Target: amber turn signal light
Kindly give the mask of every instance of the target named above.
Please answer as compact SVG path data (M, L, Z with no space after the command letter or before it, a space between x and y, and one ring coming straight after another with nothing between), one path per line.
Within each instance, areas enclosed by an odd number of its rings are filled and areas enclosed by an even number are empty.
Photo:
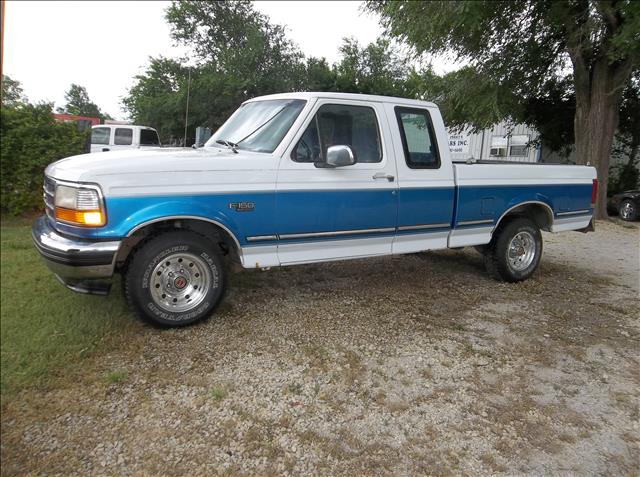
M68 209L60 207L55 207L55 213L56 219L75 225L86 226L101 226L106 223L104 213L100 210L91 210L83 211Z

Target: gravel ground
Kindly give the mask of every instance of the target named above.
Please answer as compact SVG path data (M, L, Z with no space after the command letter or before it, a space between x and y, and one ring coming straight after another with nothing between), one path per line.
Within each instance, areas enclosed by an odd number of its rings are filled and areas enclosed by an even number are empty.
M640 227L600 222L594 234L545 234L545 255L537 275L522 284L503 284L486 277L480 256L472 249L424 253L399 257L303 266L234 275L227 299L217 315L203 324L186 329L162 331L141 324L128 331L114 351L94 357L72 376L46 390L24 392L5 406L2 418L2 474L209 475L371 475L584 474L637 475L640 464L640 371L638 345L640 334Z

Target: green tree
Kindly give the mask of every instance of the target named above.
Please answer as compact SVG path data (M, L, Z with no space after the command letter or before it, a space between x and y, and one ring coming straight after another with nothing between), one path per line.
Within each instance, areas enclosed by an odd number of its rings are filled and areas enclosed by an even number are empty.
M534 95L528 95L521 99L521 113L516 122L529 124L540 133L540 142L549 149L557 152L561 155L567 157L573 149L575 141L573 122L576 109L575 93L573 87L573 79L570 75L564 78L552 78L542 85L540 92Z
M90 100L88 93L85 87L75 84L71 84L70 88L65 94L65 106L57 109L59 113L64 113L68 114L92 117L98 117L102 122L106 119L112 119L109 115L102 112L96 104Z
M145 73L135 77L135 84L123 100L123 104L136 123L152 126L157 130L163 143L174 143L183 136L186 102L186 96L188 76L188 69L175 60L160 57L151 59Z
M0 107L0 167L2 171L0 187L2 211L17 214L42 208L42 190L43 172L48 164L62 158L83 153L86 135L77 131L76 125L55 121L52 116L52 104L35 104L23 103L13 107Z
M522 108L514 94L503 91L500 85L487 76L479 72L474 67L465 67L440 76L433 71L433 67L429 66L421 70L412 70L408 76L406 85L407 95L414 98L436 102L440 108L446 124L450 129L459 130L469 127L475 131L488 128L499 122L505 121L515 123L520 116Z
M215 62L202 62L195 66L188 67L178 60L163 58L152 58L148 67L143 74L136 76L134 85L123 100L123 104L133 119L137 122L155 127L164 143L181 143L183 137L188 83L190 73L188 133L188 140L193 139L195 127L204 125L216 130L242 102L251 97L278 92L297 90L304 91L332 91L395 95L404 95L406 89L406 67L398 52L391 47L388 42L380 41L363 47L353 40L345 40L341 49L341 60L331 67L324 58L310 58L294 67L296 75L278 86L276 80L271 79L267 82L249 72L242 75L222 72Z
M220 2L194 1L190 2L173 2L165 14L174 40L191 48L194 53L191 58L196 64L188 67L186 61L153 57L145 73L136 77L136 82L122 102L134 120L157 128L164 142L180 142L184 135L187 99L189 95L189 109L187 129L187 143L193 139L196 126L208 126L215 130L243 101L256 96L278 92L302 90L309 74L319 80L322 64L312 63L307 71L302 55L295 45L286 38L284 28L270 23L268 17L257 12L250 2Z
M238 78L243 80L243 94L245 98L270 92L293 91L301 89L304 72L303 56L297 46L286 37L284 27L270 23L268 17L255 10L251 2L246 1L224 2L212 2L204 0L186 2L174 1L167 10L166 18L170 26L173 39L191 48L198 63L211 65L221 74Z
M401 56L397 50L393 48L388 40L382 39L363 47L353 38L345 38L340 48L341 60L335 65L336 79L335 91L346 92L395 96L405 96L405 82L408 69L406 58Z
M22 87L20 82L12 79L6 75L2 74L2 106L15 106L19 104L27 101L26 97L24 96Z
M633 75L631 81L625 89L622 96L622 103L620 111L620 118L617 138L626 151L629 162L635 162L640 155L640 68Z
M456 53L459 59L467 60L482 76L492 79L503 91L510 91L516 97L541 97L550 81L560 81L566 77L566 69L571 68L576 99L574 131L578 163L590 163L596 166L601 184L596 213L599 218L606 217L606 189L611 146L618 122L622 92L640 58L639 38L640 32L640 2L625 0L598 1L594 0L543 1L534 0L502 1L376 2L369 0L366 8L379 14L388 33L412 45L418 53Z
M307 59L305 67L305 74L303 81L302 89L308 91L335 91L337 75L336 71L330 67L325 58L318 58L312 57Z
M632 80L623 92L619 126L615 139L612 155L622 162L612 167L612 175L609 182L611 186L610 195L626 190L637 189L640 185L640 172L639 168L640 154L640 69L632 75Z

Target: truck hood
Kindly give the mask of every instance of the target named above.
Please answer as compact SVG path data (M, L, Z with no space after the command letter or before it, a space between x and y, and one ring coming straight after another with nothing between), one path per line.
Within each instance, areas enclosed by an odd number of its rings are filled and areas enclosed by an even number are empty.
M199 149L177 148L162 148L126 150L86 154L69 157L50 164L46 169L45 174L55 179L73 182L98 183L106 194L111 186L127 184L142 187L164 181L170 178L177 182L187 183L197 177L211 176L213 172L218 180L221 176L220 171L272 170L275 166L275 157L269 154L241 151L236 154L227 148L208 147Z

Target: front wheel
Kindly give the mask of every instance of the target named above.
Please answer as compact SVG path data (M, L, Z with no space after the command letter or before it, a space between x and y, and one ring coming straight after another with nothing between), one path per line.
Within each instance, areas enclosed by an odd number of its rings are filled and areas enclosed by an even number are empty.
M509 282L516 282L524 280L530 277L538 267L542 254L543 246L542 237L539 229L534 222L526 218L515 218L496 231L491 243L487 246L484 254L487 271L496 278Z
M214 244L205 237L189 231L170 231L150 239L135 251L127 270L124 282L125 294L128 302L140 317L155 324L173 327L189 325L208 317L222 299L226 282L226 277L221 258Z

